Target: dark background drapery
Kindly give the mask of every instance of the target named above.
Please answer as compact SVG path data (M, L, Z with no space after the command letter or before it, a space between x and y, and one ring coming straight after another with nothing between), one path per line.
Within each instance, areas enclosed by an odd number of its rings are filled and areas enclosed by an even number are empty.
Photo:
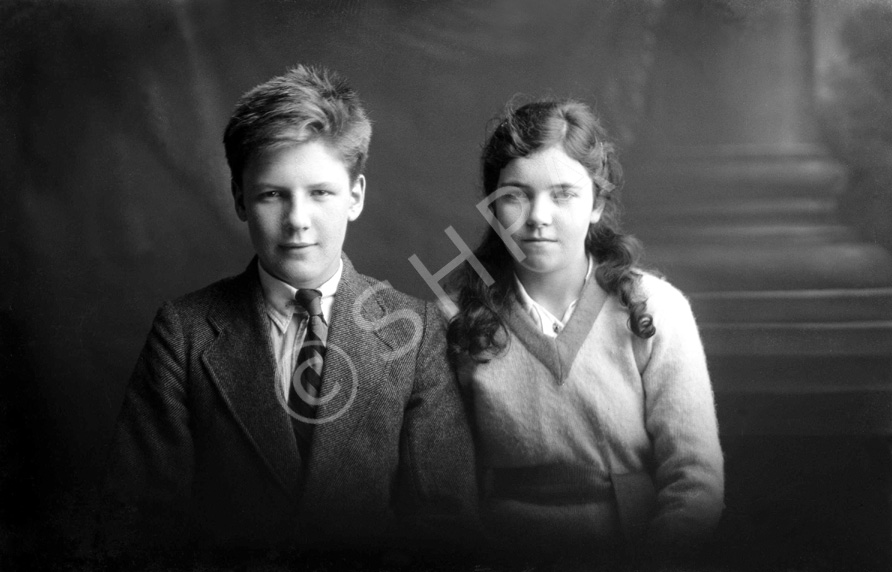
M851 318L856 299L888 305L890 225L888 134L862 118L891 112L887 75L890 11L874 3L743 2L715 0L560 1L361 1L318 2L210 0L154 1L11 1L0 5L0 182L4 195L0 218L0 316L2 447L0 550L26 554L45 546L72 558L82 553L94 488L125 384L155 310L162 301L242 270L252 254L247 235L232 208L220 136L238 95L297 62L320 63L341 71L361 94L374 121L365 212L350 228L345 249L359 269L423 298L433 296L406 259L415 253L433 273L458 254L443 230L452 225L467 244L475 244L485 224L476 210L479 150L489 121L509 100L542 95L574 96L594 104L619 142L627 170L628 225L652 245L649 261L690 294L707 322L703 336L720 372L734 370L741 356L727 349L741 330L723 305L753 304L753 296L727 296L728 292L784 292L780 299L814 301L814 290L837 296L841 313ZM721 419L734 431L723 437L734 452L734 435L787 433L833 440L840 449L850 449L849 435L886 435L886 427L807 431L811 417L786 432L769 405L799 391L808 354L790 350L763 363L774 372L791 370L781 395L756 393L764 425L744 420L735 408L744 402L730 382L716 379ZM882 400L890 382L889 351L840 356L854 379L861 375ZM854 462L870 464L869 479L883 481L875 446ZM859 417L864 403L846 393L852 408L834 407L831 418ZM777 322L790 304L767 304L760 327ZM736 185L771 189L771 193L738 194ZM735 506L753 528L754 511ZM805 323L832 319L806 311ZM890 339L878 325L872 344ZM819 223L805 216L823 205Z

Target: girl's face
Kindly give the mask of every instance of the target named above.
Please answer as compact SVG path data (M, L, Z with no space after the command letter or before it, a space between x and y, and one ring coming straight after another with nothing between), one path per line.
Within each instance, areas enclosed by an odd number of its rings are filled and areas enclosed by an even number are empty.
M508 230L524 256L522 260L515 259L515 269L522 281L529 272L540 274L555 274L565 278L585 273L588 264L585 248L585 241L589 226L599 220L603 209L603 202L596 199L593 182L584 166L570 157L559 147L554 146L537 151L529 156L515 159L503 168L499 178L495 211L496 218Z

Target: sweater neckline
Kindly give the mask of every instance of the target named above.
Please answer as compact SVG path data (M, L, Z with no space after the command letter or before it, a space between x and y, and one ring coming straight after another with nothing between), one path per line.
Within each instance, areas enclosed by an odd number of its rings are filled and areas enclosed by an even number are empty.
M592 328L606 301L608 295L593 278L587 282L579 299L577 306L563 330L554 337L545 335L515 297L510 311L506 317L507 326L531 353L553 374L560 385L566 380L572 365L582 345Z

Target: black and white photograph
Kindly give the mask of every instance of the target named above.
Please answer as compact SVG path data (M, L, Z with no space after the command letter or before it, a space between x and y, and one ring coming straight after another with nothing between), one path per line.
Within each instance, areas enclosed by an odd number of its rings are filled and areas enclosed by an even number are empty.
M892 569L892 0L3 0L0 4L0 444L0 570L519 572L885 572Z

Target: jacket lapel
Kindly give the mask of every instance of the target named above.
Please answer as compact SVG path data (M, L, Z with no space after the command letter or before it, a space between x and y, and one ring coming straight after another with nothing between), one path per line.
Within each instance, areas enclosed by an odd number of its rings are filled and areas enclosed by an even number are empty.
M221 300L209 311L209 319L217 331L217 336L203 355L204 362L230 410L250 441L285 492L292 497L296 497L300 480L300 457L291 427L291 421L278 395L280 391L275 371L275 360L269 335L264 302L255 259L244 273L234 279L232 296Z
M379 395L386 390L387 377L386 370L387 364L382 357L384 353L395 349L380 332L381 320L387 312L380 302L376 289L357 273L347 258L343 256L344 268L333 306L331 325L329 329L321 395L328 396L338 392L331 400L321 405L317 411L317 424L313 433L304 500L313 504L324 499L327 491L337 488L332 486L338 481L339 467L342 462L349 461L344 454L345 444L361 424Z

